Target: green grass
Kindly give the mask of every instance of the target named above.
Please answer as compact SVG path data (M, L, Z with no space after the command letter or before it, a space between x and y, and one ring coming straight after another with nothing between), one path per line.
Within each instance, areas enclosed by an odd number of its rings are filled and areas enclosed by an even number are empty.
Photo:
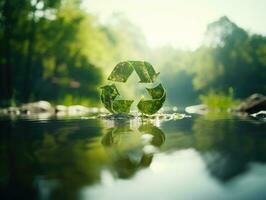
M211 90L206 95L202 95L199 97L202 103L206 105L210 111L226 112L229 109L235 106L240 102L234 98L234 92L232 88L230 88L227 93L219 92Z

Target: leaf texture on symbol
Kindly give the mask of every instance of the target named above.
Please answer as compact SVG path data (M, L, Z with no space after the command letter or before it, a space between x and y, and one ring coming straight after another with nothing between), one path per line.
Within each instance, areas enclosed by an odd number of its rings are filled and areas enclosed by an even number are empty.
M126 82L129 77L132 73L134 69L131 64L130 64L127 62L121 62L117 64L113 70L108 78L108 80L112 81L121 82Z
M143 61L124 61L126 62L121 62L117 64L109 76L107 80L118 82L126 82L131 74L135 70L140 80L139 83L154 83L159 73L156 73L152 65L147 62ZM112 113L129 113L131 106L134 101L132 100L115 100L120 95L115 85L112 84L101 87L102 91L101 96L101 100L107 110ZM140 112L144 114L148 114L150 115L156 113L162 106L165 101L166 97L166 93L161 83L153 88L145 88L151 97L150 100L141 99L137 106Z
M130 112L130 108L132 104L135 101L131 100L114 100L113 103L113 111L116 113L128 113Z
M101 96L101 100L104 105L105 108L112 113L114 113L112 106L113 102L115 99L119 94L119 93L115 85L113 83L112 85L108 85L101 87L102 91Z
M124 61L126 62L121 62L117 64L113 70L108 78L108 80L112 81L121 82L126 82L131 74L132 74L133 70L135 70L140 79L140 83L150 83L154 82L159 74L158 72L157 74L152 66L152 65L147 62L143 61Z
M147 62L143 61L131 61L131 63L134 68L140 79L140 83L150 83L154 82L159 74L158 72L157 74L152 66L152 65Z
M147 100L141 99L137 106L141 113L151 115L157 112L162 106L165 100L166 96L165 92L163 96L161 99L157 99Z

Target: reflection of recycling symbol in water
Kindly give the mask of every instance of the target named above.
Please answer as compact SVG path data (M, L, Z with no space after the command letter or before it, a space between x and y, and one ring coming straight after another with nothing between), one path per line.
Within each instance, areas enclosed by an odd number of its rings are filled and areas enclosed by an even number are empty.
M132 176L139 170L145 167L149 167L152 162L153 156L160 148L164 144L165 140L165 135L162 130L150 123L145 124L141 124L138 128L125 123L121 124L115 124L115 126L109 129L107 129L107 133L103 135L101 142L105 149L109 159L113 165L112 167L120 178L128 178Z
M126 82L129 77L132 73L135 70L140 79L140 83L154 83L159 73L156 73L152 65L147 62L143 61L128 61L126 62L122 62L116 65L107 80L118 82ZM105 108L112 113L129 113L131 105L135 101L131 100L121 100L115 99L120 95L114 83L110 85L106 85L102 87L101 100L103 103ZM162 106L166 98L166 93L162 85L160 84L153 88L146 88L147 92L152 97L149 100L141 99L137 106L140 112L146 114L153 114L157 112Z

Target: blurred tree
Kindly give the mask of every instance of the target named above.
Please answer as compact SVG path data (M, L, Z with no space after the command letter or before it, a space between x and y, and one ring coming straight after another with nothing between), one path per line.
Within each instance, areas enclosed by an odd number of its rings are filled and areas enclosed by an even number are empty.
M12 98L17 102L26 102L35 100L44 99L54 102L77 103L84 102L85 104L98 103L98 95L97 88L101 81L102 73L106 76L110 73L115 64L123 60L148 60L162 73L160 77L168 92L168 103L182 105L197 103L197 97L199 93L205 93L212 89L227 92L230 87L234 89L236 97L244 97L256 92L266 93L266 37L259 35L251 35L224 16L207 27L206 36L204 44L194 51L179 50L171 47L166 47L150 50L144 37L139 28L130 23L124 15L117 13L105 22L101 24L97 18L81 9L79 0L32 0L18 1L0 0L0 98L1 104L8 104ZM124 92L135 96L133 84L129 82L130 89L126 88Z
M225 94L232 87L236 98L243 98L254 93L266 93L266 62L265 58L266 52L266 37L259 35L251 35L231 21L226 17L219 18L219 20L208 25L203 44L199 48L194 51L187 51L178 49L168 46L153 50L149 59L154 65L159 67L159 70L163 72L160 76L168 92L168 103L175 105L187 105L193 103L197 103L197 99L200 93L207 93L210 91L217 91Z
M81 99L85 99L85 103L90 103L90 100L97 100L97 87L101 79L101 74L100 69L96 67L101 62L97 62L93 55L98 55L100 61L104 54L96 50L97 46L104 46L107 42L103 33L101 33L98 27L93 25L93 21L91 16L77 9L76 4L70 3L62 5L57 11L55 20L51 21L42 20L40 27L40 31L36 34L40 38L36 43L36 51L38 59L38 67L40 79L36 80L36 84L32 91L33 91L37 99L41 99L45 98L49 100L54 100L62 102L67 98L70 102L65 103L79 103ZM43 86L44 86L42 90L38 89Z
M1 85L0 96L3 101L4 99L3 103L6 104L7 100L11 98L13 93L12 92L12 69L13 71L12 62L12 50L11 46L14 41L14 36L16 32L15 28L13 27L17 27L18 23L18 18L19 14L22 18L26 15L21 11L26 9L26 5L22 4L19 5L17 1L13 1L1 0L0 3L0 44L1 42L0 51L0 64L1 74L0 72L1 78L0 77L1 83ZM15 6L17 4L19 6ZM25 8L23 9L20 8Z
M226 17L222 17L217 21L210 24L207 29L206 35L205 44L195 52L195 65L194 69L195 79L193 80L195 88L202 91L206 91L212 88L216 90L220 90L226 92L231 86L234 90L237 97L245 97L255 92L264 93L266 92L266 68L264 60L266 43L265 42L266 37L255 35L251 35L241 28L232 22Z
M97 18L84 11L80 7L80 0L27 0L22 2L17 0L12 1L4 0L0 0L0 40L1 44L0 51L1 81L0 85L1 91L0 97L1 103L7 104L12 98L17 102L25 102L42 99L49 100L55 102L78 103L82 102L86 104L98 103L98 95L97 88L101 80L101 72L107 72L118 62L122 60L128 60L144 58L142 49L146 48L145 39L136 27L123 17L119 15L113 16L111 20L104 24L100 24Z

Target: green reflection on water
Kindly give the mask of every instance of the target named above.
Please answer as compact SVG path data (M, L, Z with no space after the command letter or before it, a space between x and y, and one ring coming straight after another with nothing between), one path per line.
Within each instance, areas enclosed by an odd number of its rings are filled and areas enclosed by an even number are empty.
M264 163L266 162L266 146L265 123L258 123L255 121L248 122L250 121L237 120L227 115L222 117L213 115L215 116L209 115L196 119L192 129L194 134L195 144L194 148L200 152L204 160L211 175L221 181L226 182L243 173L249 169L251 163L257 162Z
M160 128L154 124L137 122L133 120L120 120L116 121L108 120L59 120L43 122L39 121L17 121L13 122L7 121L0 121L0 191L2 195L32 199L47 195L53 199L77 199L79 191L83 188L101 182L101 174L103 170L108 170L112 175L114 179L130 179L142 169L148 169L157 153L168 154L184 149L195 149L206 165L206 169L212 177L219 180L221 184L225 184L239 175L247 173L250 163L257 162L266 163L266 136L264 132L266 127L265 123L255 123L248 121L240 120L230 116L210 116L195 117L176 121L162 122ZM49 192L45 195L44 187Z
M165 139L164 133L158 128L150 123L140 125L138 128L130 128L129 124L124 124L118 123L115 127L108 129L106 134L102 137L102 143L105 148L106 152L112 160L112 166L114 167L118 177L121 178L128 178L135 174L138 169L149 166L152 161L153 155L156 151L156 147L160 147L164 143Z
M74 122L63 123L51 122L46 124L38 123L35 124L26 122L13 124L9 122L5 122L1 128L4 134L0 144L1 150L1 187L3 191L17 187L22 189L22 192L27 191L32 195L38 196L36 187L47 180L51 180L56 183L50 190L55 190L52 197L57 198L71 199L75 198L79 189L86 185L89 185L99 181L101 172L105 168L111 171L115 177L124 178L128 178L135 174L137 170L148 166L152 161L153 155L163 143L165 138L161 130L150 123L132 126L130 121L116 122L114 126L107 129L102 121L95 120L84 123ZM24 193L27 197L27 192Z

